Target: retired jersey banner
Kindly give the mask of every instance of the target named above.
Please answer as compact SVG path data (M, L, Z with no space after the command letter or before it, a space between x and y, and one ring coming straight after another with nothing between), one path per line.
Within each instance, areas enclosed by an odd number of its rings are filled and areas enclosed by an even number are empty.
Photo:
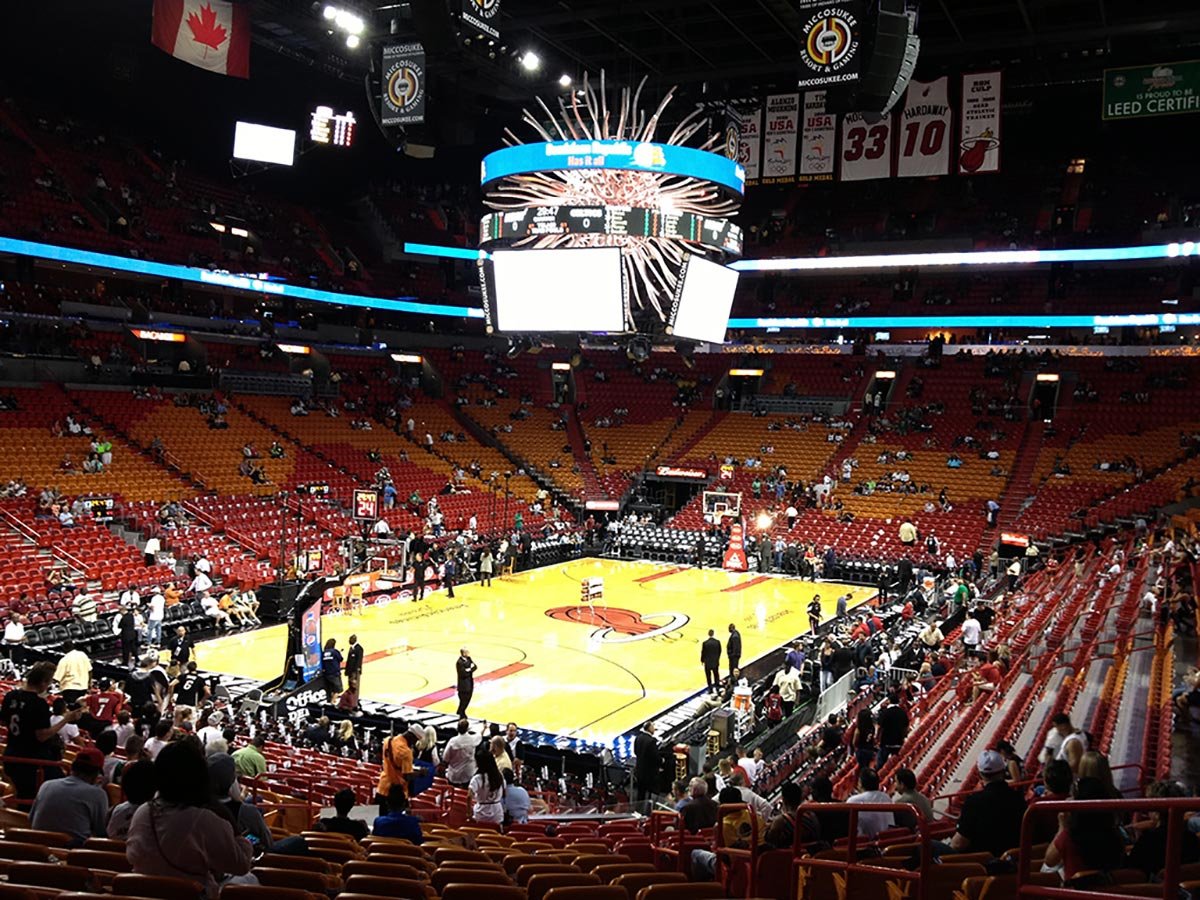
M249 51L251 40L251 24L247 4L225 2L221 0L154 0L152 26L152 43L175 58L211 72L243 78L249 78Z
M898 132L897 177L916 177L945 175L949 173L951 136L951 110L948 100L948 76L925 84L914 80L908 85L905 102L900 114Z
M1200 60L1104 70L1102 119L1117 120L1200 112Z
M760 160L761 156L761 140L762 108L757 108L751 112L742 114L740 124L739 146L737 162L743 167L746 185L758 184L761 178Z
M1001 105L1002 73L998 71L964 74L962 82L962 102L960 116L960 136L957 167L960 174L992 173L1000 170L1001 136Z
M802 21L800 48L800 63L797 87L804 88L852 82L858 80L860 64L860 24L863 17L863 3L859 0L844 0L840 2L825 0L800 0L797 11Z
M763 160L762 174L764 184L793 182L796 173L799 112L799 94L789 94L768 96L766 100L766 113L764 129Z
M836 115L825 111L826 91L812 91L804 94L798 181L831 181L834 177L836 146Z
M891 177L893 118L889 115L876 122L868 122L861 113L849 113L843 119L840 149L841 181L856 181L878 179Z
M380 123L384 126L415 124L424 122L425 106L425 52L423 46L418 43L384 45L382 49L382 86Z

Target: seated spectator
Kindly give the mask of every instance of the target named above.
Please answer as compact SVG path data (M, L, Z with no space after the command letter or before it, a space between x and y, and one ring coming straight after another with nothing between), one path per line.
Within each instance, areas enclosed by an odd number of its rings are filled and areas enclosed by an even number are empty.
M867 767L860 767L858 771L858 792L848 798L846 802L866 804L890 803L891 799L886 793L879 790L880 782L877 772ZM869 811L858 813L858 835L873 839L882 831L895 826L894 813Z
M1135 868L1144 872L1148 879L1155 879L1166 865L1167 849L1167 822L1165 817L1157 812L1150 812L1138 831L1136 840L1129 851L1126 863L1128 867ZM1179 863L1185 865L1200 862L1200 842L1194 833L1185 827L1182 837ZM1149 784L1144 792L1147 798L1172 798L1188 796L1183 787L1176 782L1160 781Z
M1124 841L1115 816L1111 811L1090 811L1078 810L1059 817L1059 831L1047 849L1044 861L1045 867L1060 868L1064 886L1071 888L1093 888L1112 883L1111 871L1121 865L1124 848ZM1075 786L1074 800L1093 800L1108 799L1106 787L1098 778L1081 777Z
M370 830L365 820L350 817L351 813L356 804L356 798L352 789L344 788L334 796L334 807L336 815L320 819L315 826L317 830L348 835L360 842L370 834Z
M126 855L134 873L181 878L198 883L208 900L216 899L223 883L257 883L243 878L250 870L253 853L251 843L238 836L227 814L212 810L212 791L208 769L202 752L194 742L179 742L163 748L155 762L155 775L159 787L157 799L141 805L133 815L128 832Z
M206 592L201 595L200 601L202 609L205 615L214 620L222 629L230 629L234 627L229 614L220 608L220 601ZM197 575L197 579L203 576L203 572Z
M815 813L820 825L821 839L832 844L839 840L848 836L849 830L849 814L842 810L821 810ZM837 802L833 796L832 782L828 776L819 776L813 780L810 793L812 801L818 803L830 803Z
M934 814L932 806L928 798L917 790L917 782L915 774L911 769L903 768L895 773L894 780L895 792L892 797L893 802L911 804L921 813L926 823L932 823L934 819ZM912 828L916 828L917 823L914 817L907 813L896 813L896 825Z
M1007 767L1002 756L993 750L986 750L980 756L976 766L983 783L982 788L964 799L956 830L950 842L950 849L960 852L989 852L998 857L1019 844L1021 824L1026 808L1025 799L1010 787L1006 780Z
M104 755L99 749L88 747L79 751L72 762L70 776L45 781L38 790L30 812L30 826L35 829L61 832L71 835L70 846L79 847L90 837L104 837L107 833L106 825L109 809L107 792L98 785L104 766Z
M146 759L126 764L121 776L120 783L126 799L113 808L107 827L107 836L113 839L126 840L130 823L135 812L144 804L152 801L157 790L157 784L154 764Z
M233 758L226 752L208 753L207 762L214 803L225 809L235 823L238 833L249 838L258 850L271 850L273 843L272 835L257 807L243 799Z
M689 832L694 834L716 825L718 805L708 794L708 785L704 778L694 777L689 784L689 791L690 799L681 809L684 827Z
M416 845L422 844L424 839L421 830L419 818L408 813L408 801L406 788L402 785L396 784L390 788L387 799L388 813L376 818L372 826L372 835L380 837L392 837L406 839Z

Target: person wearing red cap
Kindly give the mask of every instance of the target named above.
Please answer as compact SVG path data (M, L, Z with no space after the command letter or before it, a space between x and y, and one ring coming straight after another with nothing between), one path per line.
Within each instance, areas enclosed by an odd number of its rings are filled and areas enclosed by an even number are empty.
M80 846L90 837L106 837L109 803L106 791L97 784L104 766L104 754L96 747L88 747L79 751L72 762L69 776L44 782L39 789L30 812L30 824L32 828L47 831L63 832L72 836L71 846Z

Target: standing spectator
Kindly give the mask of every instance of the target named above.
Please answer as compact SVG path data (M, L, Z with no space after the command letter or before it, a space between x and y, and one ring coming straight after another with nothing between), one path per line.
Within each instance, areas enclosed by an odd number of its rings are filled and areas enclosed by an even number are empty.
M22 615L14 610L10 613L8 621L4 628L3 641L7 656L16 664L22 664L25 659L26 632L25 621Z
M457 714L460 718L465 716L473 695L474 683L474 674L478 667L470 656L468 649L464 647L460 649L460 656L456 662L456 688L459 701Z
M83 709L68 710L57 724L50 725L51 709L43 696L49 691L56 667L51 662L34 663L26 673L23 686L9 691L0 704L0 722L6 727L8 736L4 748L4 771L16 791L19 800L29 801L34 799L41 779L40 772L53 773L55 768L45 769L32 763L10 763L6 758L14 758L52 761L60 756L58 734L67 725L77 722L82 717Z
M531 799L527 790L519 784L515 783L515 778L513 770L509 769L502 772L505 782L505 787L503 800L504 810L508 821L518 824L527 824L531 806Z
M474 750L478 740L470 731L469 721L461 718L457 726L457 734L448 741L442 758L446 766L446 779L455 787L466 787L475 773L476 769Z
M58 684L63 699L69 704L73 704L86 693L90 685L92 664L86 653L76 647L73 641L68 640L63 644L64 654L60 659L55 670L54 679Z
M659 748L655 733L655 726L653 722L646 722L636 737L634 744L635 763L634 776L636 794L635 795L637 803L649 801L653 794L657 793L657 785L660 769Z
M977 657L982 633L982 627L973 608L968 614L961 627L961 638L965 657Z
M213 810L209 772L204 757L193 743L182 742L162 748L154 765L158 784L158 799L144 804L133 814L125 852L134 873L181 878L200 883L205 897L215 898L221 886L249 872L253 854L251 843L238 836L228 817Z
M702 643L701 652L701 661L704 668L708 690L713 693L719 690L720 683L719 666L721 655L721 645L719 640L715 638L714 630L710 629L706 640Z
M343 658L341 653L336 647L336 639L330 637L325 644L321 659L321 667L327 698L327 702L332 704L343 689L342 678L342 668Z
M175 637L169 642L170 658L170 666L168 670L169 674L176 675L186 667L194 649L194 645L189 637L185 626L180 625L176 628Z
M165 614L166 601L164 595L159 587L155 586L151 590L146 626L146 641L149 646L157 649L162 641L162 626Z
M1050 758L1066 761L1072 770L1073 774L1078 775L1080 763L1088 747L1087 736L1073 724L1068 713L1058 713L1051 720L1052 730L1046 741L1046 754L1053 754Z
M851 741L857 765L861 768L869 767L875 760L877 749L875 739L875 721L869 708L864 708L858 712L854 727L848 737Z
M807 610L810 628L810 632L815 635L818 633L822 617L822 611L820 597L818 594L808 603Z
M888 692L886 706L878 713L878 741L879 745L877 767L881 769L890 757L899 752L907 736L910 724L908 715L899 703L899 694L894 690Z
M138 627L135 607L130 603L125 603L121 608L116 618L113 631L119 640L122 663L126 668L131 668L138 651Z
M497 765L495 757L490 753L484 753L477 756L477 762L479 769L471 780L468 787L469 796L472 802L472 814L475 821L499 824L503 821L504 811L503 804L504 780Z
M480 580L481 585L485 587L490 587L495 563L495 559L490 545L485 545L480 554L479 562Z
M739 668L742 651L742 641L740 633L734 623L730 623L728 627L729 636L726 645L726 650L730 672Z
M78 752L72 762L70 775L44 782L39 789L30 812L30 826L35 829L61 832L71 835L70 847L79 847L90 837L105 837L109 808L107 792L97 784L101 777L104 764L104 754L96 747L86 747Z

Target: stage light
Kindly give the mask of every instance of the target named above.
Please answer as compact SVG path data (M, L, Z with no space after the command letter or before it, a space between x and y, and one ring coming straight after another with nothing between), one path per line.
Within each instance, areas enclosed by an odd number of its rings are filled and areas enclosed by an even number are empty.
M363 20L359 17L347 11L339 11L335 19L335 24L341 29L351 35L358 35L362 33L365 27Z
M521 66L528 72L535 72L539 70L541 65L541 59L534 51L529 50L524 53L520 59Z
M767 512L763 511L758 514L756 521L756 525L760 531L767 531L773 526L773 519Z
M326 5L323 10L323 17L327 20L333 20L338 16L338 11L333 5Z
M569 88L572 83L572 77L565 73L561 75L558 82L561 87L565 88Z
M357 34L352 34L347 35L346 45L350 49L356 49L360 44L360 39Z

